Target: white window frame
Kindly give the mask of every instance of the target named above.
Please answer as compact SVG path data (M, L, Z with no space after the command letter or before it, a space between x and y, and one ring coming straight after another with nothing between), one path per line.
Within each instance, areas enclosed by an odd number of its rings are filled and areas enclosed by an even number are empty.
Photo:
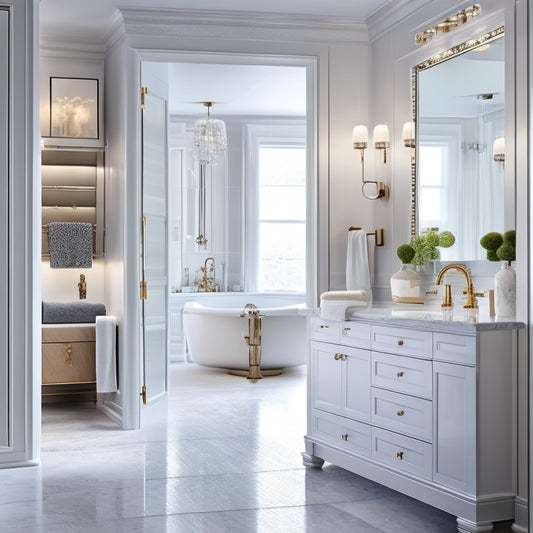
M250 123L245 125L245 165L243 191L244 217L245 223L243 229L244 233L242 242L244 243L242 272L244 273L244 286L246 292L258 292L259 222L259 149L260 145L288 146L301 145L306 149L306 120L295 119L276 122L260 123ZM306 233L310 215L306 212ZM294 294L306 295L304 292Z

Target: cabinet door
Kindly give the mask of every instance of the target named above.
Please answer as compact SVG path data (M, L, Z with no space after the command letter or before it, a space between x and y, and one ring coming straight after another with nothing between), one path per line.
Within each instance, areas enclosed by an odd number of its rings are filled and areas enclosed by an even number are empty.
M332 344L317 342L311 342L313 378L313 404L315 408L324 410L330 412L340 414L342 401L343 389L342 385L343 367L339 347Z
M347 356L343 362L344 365L345 375L343 382L344 390L342 406L342 411L345 415L358 420L366 422L370 422L371 402L370 388L371 374L370 351L361 349L342 347L342 353Z
M443 485L471 493L475 492L476 473L476 368L439 362L433 362L433 385L434 389L433 414L434 423L433 458L433 480Z

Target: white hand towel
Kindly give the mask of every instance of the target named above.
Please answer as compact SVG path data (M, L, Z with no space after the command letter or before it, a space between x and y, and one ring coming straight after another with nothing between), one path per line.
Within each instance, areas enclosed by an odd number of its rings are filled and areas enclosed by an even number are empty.
M113 316L96 316L96 369L97 393L117 392L116 366L116 318Z
M350 230L348 236L347 256L346 277L346 290L364 290L368 292L369 300L371 296L371 281L366 230Z

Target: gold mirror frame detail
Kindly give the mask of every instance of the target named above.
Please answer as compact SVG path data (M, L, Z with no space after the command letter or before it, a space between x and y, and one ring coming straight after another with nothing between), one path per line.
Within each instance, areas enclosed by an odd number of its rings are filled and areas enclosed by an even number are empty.
M416 65L412 67L411 77L412 85L412 115L415 126L415 134L418 144L418 73L426 69L467 52L482 45L490 42L504 35L504 25L493 30L436 54ZM411 158L411 215L410 220L411 236L418 236L417 190L417 156Z

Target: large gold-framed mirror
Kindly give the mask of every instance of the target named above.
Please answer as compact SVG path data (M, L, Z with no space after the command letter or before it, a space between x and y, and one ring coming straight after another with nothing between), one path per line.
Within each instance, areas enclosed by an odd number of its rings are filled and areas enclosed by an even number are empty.
M416 235L432 228L454 232L457 241L453 247L441 250L441 259L447 261L473 261L487 258L479 243L480 237L490 231L504 231L504 219L505 194L504 162L495 159L493 150L499 151L505 135L505 88L504 27L502 26L430 57L412 68L412 99L416 136L416 153L412 159L411 178L411 234Z

